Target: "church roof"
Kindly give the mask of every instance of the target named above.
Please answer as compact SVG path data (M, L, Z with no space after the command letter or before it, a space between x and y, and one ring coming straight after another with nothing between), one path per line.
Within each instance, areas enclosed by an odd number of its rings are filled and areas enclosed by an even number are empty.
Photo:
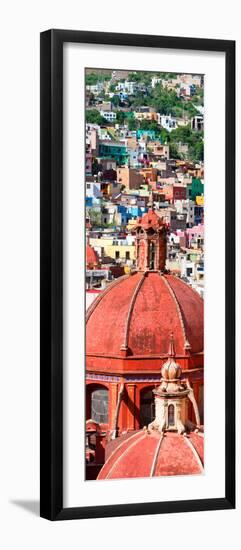
M184 355L188 349L191 354L203 352L203 301L196 291L177 277L159 272L152 271L140 272L118 278L112 283L93 302L88 309L87 314L86 339L86 354L106 357L123 356L120 350L127 350L127 355L138 356L150 356L157 357L168 354L169 338L172 331L175 335L175 348L177 356Z
M139 218L137 223L135 227L141 227L146 230L150 229L151 228L155 230L158 230L162 228L162 227L166 227L166 225L163 221L161 216L156 213L153 209L149 208L147 212L140 218Z
M140 431L133 433L127 438L122 436L117 440L119 444L109 456L101 470L97 479L133 478L144 477L199 474L203 474L204 450L204 439L202 433L191 432L187 435L182 435L172 432L167 432L162 434L157 431L153 431L149 433L145 430Z
M86 250L86 266L95 266L99 264L99 256L97 252L88 244L87 243Z

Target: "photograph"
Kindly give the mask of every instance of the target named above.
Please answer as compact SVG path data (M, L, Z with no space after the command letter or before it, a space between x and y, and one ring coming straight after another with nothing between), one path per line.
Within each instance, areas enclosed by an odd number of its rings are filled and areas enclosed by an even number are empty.
M147 6L125 0L119 5L97 2L15 1L2 4L1 123L2 134L1 268L1 412L0 547L4 550L78 550L82 546L99 550L147 550L152 546L182 550L193 544L197 550L237 550L240 537L241 512L240 469L241 431L235 419L241 417L241 377L236 366L241 353L241 293L239 287L241 264L241 216L236 215L241 199L240 173L241 133L238 123L241 77L241 45L238 3L205 2L197 7L189 0L184 5L178 0L169 5L151 0Z
M214 39L69 30L44 31L41 36L41 379L41 517L56 520L159 514L230 509L235 507L235 126L235 41Z
M80 427L86 434L86 480L109 480L129 478L148 478L158 476L191 476L204 474L204 321L205 277L204 120L205 75L146 71L88 67L85 71L85 240L86 337L85 341L86 425Z

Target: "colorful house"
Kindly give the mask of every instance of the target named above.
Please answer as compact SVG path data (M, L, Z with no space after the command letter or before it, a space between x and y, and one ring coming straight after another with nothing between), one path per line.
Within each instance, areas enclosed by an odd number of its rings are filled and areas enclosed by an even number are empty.
M196 201L196 197L198 196L202 196L204 193L204 185L201 180L202 179L192 177L192 182L191 184L187 186L188 196L191 200Z
M124 146L119 142L114 142L110 140L111 141L100 141L99 146L99 156L101 157L105 157L112 158L116 160L117 164L121 165L126 163L128 159L128 155L127 148Z

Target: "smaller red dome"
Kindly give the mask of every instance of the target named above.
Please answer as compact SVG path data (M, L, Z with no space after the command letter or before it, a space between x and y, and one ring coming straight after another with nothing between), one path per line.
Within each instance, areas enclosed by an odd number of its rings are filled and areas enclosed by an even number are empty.
M110 454L100 472L97 479L109 479L146 477L203 474L204 448L204 439L201 433L192 432L185 436L174 432L166 432L163 434L154 430L148 433L145 429L131 434L128 438L122 436L116 440L116 446L113 452Z
M90 268L91 268L95 267L99 265L99 256L97 252L88 244L87 243L86 250L86 266Z

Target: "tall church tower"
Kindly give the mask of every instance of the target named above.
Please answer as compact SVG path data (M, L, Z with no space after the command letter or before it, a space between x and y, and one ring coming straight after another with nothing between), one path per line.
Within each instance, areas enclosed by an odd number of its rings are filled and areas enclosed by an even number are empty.
M154 211L152 198L150 199L148 212L138 219L137 223L132 232L136 235L136 253L137 269L140 271L157 271L164 272L166 260L166 243L167 225L164 223L162 218Z

